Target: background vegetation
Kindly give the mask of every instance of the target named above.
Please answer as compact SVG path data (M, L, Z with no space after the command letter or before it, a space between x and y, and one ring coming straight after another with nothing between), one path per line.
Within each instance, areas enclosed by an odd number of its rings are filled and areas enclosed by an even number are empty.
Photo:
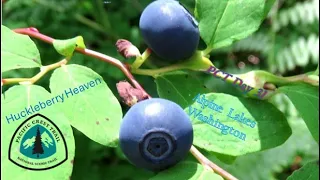
M3 24L11 29L25 27L35 27L41 32L57 39L67 39L79 35L83 36L87 47L129 63L134 59L126 60L117 53L115 45L117 39L128 39L142 51L146 48L139 31L139 18L142 11L152 0L111 0L107 1L99 0L8 0L3 7ZM216 50L212 53L210 58L218 67L231 73L246 72L253 69L261 69L270 71L276 74L285 76L305 73L316 69L319 57L319 0L276 0L274 6L258 31L251 36L229 47ZM260 180L279 179L284 179L307 162L319 159L318 146L310 134L305 124L291 103L286 97L279 95L272 100L288 117L290 125L293 130L292 136L281 146L261 152L241 156L229 163L221 162L214 156L208 156L212 160L240 179ZM113 149L102 146L89 139L81 133L74 129L74 133L76 144L76 152L72 180L84 180L89 179L93 180L108 179L112 180L147 179L154 174L134 167L127 162L119 148ZM114 94L119 98L116 88L116 83L125 78L121 71L112 66L82 55L77 54L73 57L72 62L90 67L103 77ZM40 52L42 61L44 65L56 62L62 58L51 45L35 40ZM151 96L157 97L156 86L151 77L141 76L136 76L138 80ZM228 86L209 76L204 78L206 86L217 92L227 90ZM31 77L38 72L38 69L8 71L2 77ZM51 72L36 83L49 90L48 86ZM194 0L180 0L193 13ZM124 115L128 107L123 105ZM3 91L11 87L6 85ZM229 90L230 95L236 92ZM194 160L190 155L189 160Z

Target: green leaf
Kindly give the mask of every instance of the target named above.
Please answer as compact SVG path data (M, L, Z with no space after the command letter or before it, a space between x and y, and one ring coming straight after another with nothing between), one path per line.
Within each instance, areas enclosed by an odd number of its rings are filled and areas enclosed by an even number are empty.
M273 6L276 0L266 0L265 6L264 9L264 18L268 16L269 12Z
M56 97L60 96L64 98L63 102L59 103L62 112L64 112L70 121L71 125L83 133L91 139L101 144L113 147L117 146L120 123L122 116L122 112L120 104L101 76L96 73L92 70L83 66L77 65L68 65L57 69L54 71L50 80L50 88L52 92ZM72 91L73 95L69 92ZM57 98L61 101L63 100Z
M230 45L234 41L242 39L248 36L254 32L258 29L264 17L264 11L265 0L247 0L243 1L237 0L196 0L196 6L195 13L196 17L199 22L199 28L201 36L211 50L213 48L215 49Z
M318 162L311 162L305 165L300 169L296 171L294 171L292 175L288 177L288 179L286 180L318 180L319 178L319 166Z
M238 87L231 84L227 83L220 78L217 78L212 75L213 74L209 74L205 76L204 81L205 86L212 92L223 93L228 94L234 96L241 97L245 96L244 95Z
M192 100L196 94L201 93L207 93L211 91L205 87L202 82L193 75L183 72L172 72L174 73L169 73L158 76L155 80L155 81L157 85L157 89L158 93L161 98L165 98L175 102L178 104L183 108L187 107L188 105L192 104Z
M54 48L58 51L57 52L64 56L69 57L71 57L72 56L75 49L78 48L82 48L82 49L86 48L84 41L82 36L78 36L76 37L71 39L63 40L54 40L53 43Z
M19 85L11 88L4 93L4 99L1 103L2 107L1 121L1 125L3 128L2 134L1 159L1 163L4 169L11 170L9 171L3 171L3 175L4 179L16 180L21 179L39 179L39 177L45 177L45 179L51 180L55 179L68 180L71 175L73 167L73 161L75 150L75 144L72 129L67 119L63 113L61 113L56 105L45 106L38 111L14 121L7 121L7 118L10 118L10 114L14 115L18 118L18 113L23 114L22 111L26 112L25 109L31 106L39 105L39 101L44 102L51 99L52 95L43 88L35 85L25 86ZM56 167L49 170L41 171L35 171L24 169L16 165L9 161L8 154L11 138L18 127L28 118L36 113L39 113L47 117L57 125L66 141L68 157L66 161ZM62 154L58 150L57 154ZM13 146L13 149L18 147Z
M227 171L241 180L243 179L262 180L267 180L276 179L274 175L282 172L293 164L297 156L302 158L302 160L307 162L312 161L319 159L318 144L314 140L308 130L303 120L295 118L291 118L288 120L293 132L287 141L283 144L274 148L263 151L248 154L240 156L231 164L229 164L222 162L213 155L206 152L203 152L204 155L219 166ZM187 158L196 162L198 161L191 155Z
M280 87L278 91L283 93L288 96L306 123L312 135L317 142L319 142L319 103L318 105L319 99L319 87L314 86L307 84L295 84L297 85L292 85Z
M18 34L14 32L8 28L2 25L1 26L1 33L2 37L1 42L1 58L2 66L1 71L2 73L9 70L24 68L28 68L41 67L41 63L40 56L39 52L35 44L30 38L29 36Z
M141 168L138 168L129 163L127 164L122 163L120 164L115 165L117 166L112 165L107 167L107 168L102 167L101 169L104 176L104 179L117 180L148 180L155 175L154 174L154 173L150 171L147 171Z
M171 168L161 172L152 178L149 179L152 180L164 180L162 179L169 180L185 179L192 180L223 180L223 178L213 172L211 172L207 170L201 165L197 163L192 162L184 161Z
M189 107L185 108L185 112L189 115L192 121L194 129L194 144L197 146L206 150L228 155L237 156L253 152L264 150L278 146L285 142L291 134L291 130L284 115L278 109L268 102L252 99L242 98L220 93L211 93L195 97L195 102ZM204 98L205 96L206 103L204 103Z
M318 64L317 68L314 73L315 75L319 75L319 61Z
M234 161L238 158L236 156L224 155L225 154L213 153L211 152L210 154L214 155L216 157L221 161L227 164L231 164L235 162Z

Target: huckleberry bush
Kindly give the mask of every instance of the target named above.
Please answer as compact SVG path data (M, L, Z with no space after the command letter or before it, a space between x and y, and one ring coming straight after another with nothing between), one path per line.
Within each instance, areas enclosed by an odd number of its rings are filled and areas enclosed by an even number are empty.
M91 1L3 1L3 18L1 47L2 75L2 161L4 179L81 179L99 180L104 179L233 179L263 180L276 179L305 179L309 177L318 177L319 107L319 75L318 70L319 16L318 1L239 0L191 0ZM49 119L52 123L39 122L39 132L30 130L33 118L40 114ZM53 168L39 171L33 169L57 162L62 162ZM54 136L58 135L67 148L62 148ZM29 147L32 158L28 157ZM50 157L44 158L49 151Z

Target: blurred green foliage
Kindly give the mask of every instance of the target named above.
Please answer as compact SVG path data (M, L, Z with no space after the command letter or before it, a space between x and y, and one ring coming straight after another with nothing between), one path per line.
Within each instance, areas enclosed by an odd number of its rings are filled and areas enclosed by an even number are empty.
M35 27L41 32L56 39L68 39L79 35L83 36L87 48L112 56L126 63L132 63L133 59L126 60L118 54L115 45L117 39L128 39L142 51L146 48L139 31L139 18L142 11L152 0L29 0L8 0L3 6L3 24L10 28ZM217 66L231 73L238 73L256 69L264 69L280 75L293 75L312 71L316 69L319 57L316 44L319 44L319 10L305 4L315 2L308 0L277 0L266 19L258 31L251 36L229 47L213 51L210 58ZM74 130L76 145L76 156L74 161L73 180L98 180L102 179L119 180L143 180L153 176L154 174L130 165L124 157L119 148L113 149L102 146L90 140L79 132ZM119 98L116 88L116 82L126 79L121 71L110 65L92 58L77 54L72 59L71 63L84 65L92 69L102 76L115 95ZM264 167L268 173L270 172L275 179L284 179L296 168L301 166L305 161L296 162L291 158L304 157L311 159L319 159L317 149L309 149L302 151L292 152L285 162L281 163L281 167ZM42 64L47 65L64 58L56 52L52 46L38 40L34 40L41 54ZM152 97L158 97L154 80L150 77L135 76L137 79ZM288 101L282 100L273 101L290 119L299 117ZM39 71L39 69L25 69L23 70L15 70L4 73L2 77L31 77ZM43 86L48 90L50 72L35 84ZM180 0L192 13L195 4L194 0ZM250 161L252 170L261 171L252 163L258 163L262 160L257 158ZM308 45L301 44L302 41L308 42L312 35L314 44ZM304 52L308 52L307 62L298 62L305 56ZM211 78L213 77L208 77L209 86L216 86ZM229 167L231 173L239 174L235 168ZM311 137L304 144L313 144ZM123 105L124 113L129 109ZM314 13L302 13L309 11L318 11ZM4 86L4 91L11 86ZM225 89L216 87L217 91ZM301 9L296 11L290 9ZM287 143L286 148L291 145ZM263 156L263 151L259 155Z

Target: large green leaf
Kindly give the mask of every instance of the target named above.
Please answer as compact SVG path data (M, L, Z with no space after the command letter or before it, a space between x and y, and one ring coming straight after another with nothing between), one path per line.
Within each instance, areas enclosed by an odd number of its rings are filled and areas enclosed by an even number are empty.
M222 159L221 155L226 155L237 156L248 153L270 148L280 145L289 137L291 131L283 114L270 104L267 102L251 99L237 98L230 95L222 94L210 94L211 98L216 99L215 102L224 107L224 113L218 113L212 110L209 112L207 108L202 113L207 116L211 111L214 119L218 118L221 123L225 123L245 133L247 137L245 141L241 140L229 135L222 135L220 130L191 116L194 124L195 139L194 142L196 145L209 151L219 153L219 159L226 160L229 158L229 163L234 157L223 157ZM187 107L193 103L194 99L198 93L205 93L209 91L208 89L204 87L200 80L189 74L178 72L180 73L172 73L159 76L156 80L158 92L160 97L174 101L184 108L188 114L190 109ZM227 117L230 108L234 108L237 113L244 112L244 116L258 123L254 128L249 127ZM200 109L198 105L194 104L190 107ZM262 108L264 112L260 113Z
M1 26L1 33L2 37L1 42L1 58L2 66L1 71L2 73L9 70L23 68L27 68L40 67L41 65L40 55L38 50L36 46L33 41L29 38L29 36L18 34L14 32L8 28L2 25Z
M300 169L296 171L290 176L289 176L287 180L318 180L319 178L319 166L318 162L311 162L307 164Z
M169 169L161 172L152 178L149 179L152 180L164 180L162 179L169 180L175 180L180 179L187 180L223 180L223 178L213 172L211 172L207 170L201 165L197 163L192 162L184 161Z
M220 48L232 44L234 40L239 40L246 37L258 29L264 17L265 12L265 0L196 0L196 9L195 11L196 17L199 22L199 27L201 36L208 46L210 48Z
M169 73L158 76L155 81L157 85L157 90L160 97L168 99L178 104L183 108L184 108L191 104L194 97L197 93L206 93L210 92L210 90L204 86L204 84L198 79L194 76L190 74L183 72L172 72L174 73Z
M61 111L65 113L71 124L73 126L91 139L101 144L114 147L117 146L120 123L122 116L122 112L120 104L101 76L96 73L92 70L83 66L77 65L67 65L55 70L50 80L50 89L54 95L65 98L63 100L58 98L60 101L59 106L61 107Z
M263 151L252 153L237 157L233 164L227 164L222 162L213 155L206 152L203 152L204 155L221 167L241 180L243 179L262 180L273 180L275 179L274 175L282 172L293 164L297 156L301 157L303 161L302 160L301 164L319 159L318 144L315 142L302 119L290 118L289 121L290 127L292 128L293 132L289 139L283 144L274 148ZM194 157L190 155L188 158L188 160L198 161Z
M264 150L278 146L284 143L291 134L291 130L285 117L278 109L268 102L257 100L238 97L220 93L211 93L197 96L194 103L185 109L186 113L189 114L193 124L194 130L194 144L206 150L228 155L237 156L253 152ZM204 97L207 103L204 103ZM213 102L212 103L208 106L209 102Z
M127 164L119 164L116 166L110 166L107 168L101 169L103 173L102 174L104 175L104 179L117 180L126 180L124 179L131 180L148 180L155 175L154 174L154 173L150 171L147 171L141 168L138 168L129 163Z
M46 105L47 100L51 100L52 95L43 88L35 85L26 86L18 85L20 86L15 86L6 91L3 96L4 98L1 103L2 107L1 122L2 130L1 163L3 167L7 171L3 171L3 178L8 180L35 179L44 178L50 180L60 179L63 180L68 180L71 175L73 167L73 161L75 149L74 139L72 129L67 118L64 114L60 112L58 107L54 104ZM60 165L49 170L37 171L27 170L16 165L9 161L8 154L11 139L14 133L21 124L28 118L37 113L43 115L50 119L60 130L66 142L68 156L66 161L65 161ZM18 113L23 115L25 111L25 117L21 117L20 119L14 121L10 120L11 114L18 118ZM37 110L36 106L38 106L38 112L31 113L30 106L32 106L34 111ZM11 152L19 147L12 145ZM27 115L25 108L29 109L31 114ZM61 151L57 151L56 155L60 156ZM39 106L39 102L45 103Z
M319 103L318 105L319 99L319 87L314 86L306 84L295 84L297 85L284 86L279 88L278 91L283 93L288 96L306 123L312 135L317 142L319 142Z

